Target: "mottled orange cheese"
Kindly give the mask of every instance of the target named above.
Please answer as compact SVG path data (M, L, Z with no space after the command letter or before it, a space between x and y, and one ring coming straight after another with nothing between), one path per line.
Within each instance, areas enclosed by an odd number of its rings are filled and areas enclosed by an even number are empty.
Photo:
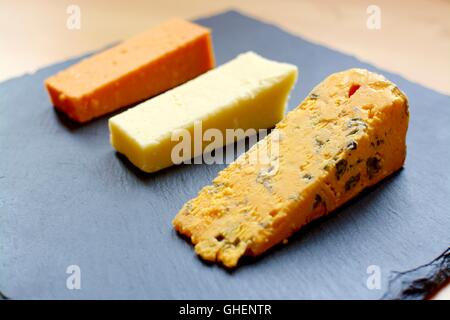
M141 34L135 36L114 47L88 58L49 78L44 81L54 106L65 113L74 120L80 122L85 122L123 107L146 99L174 87L195 77L211 69L214 65L214 59L211 36L209 29L181 19L172 19Z
M175 229L190 238L195 245L195 251L205 260L222 262L226 267L234 267L242 255L258 255L284 240L308 222L332 211L354 197L364 189L378 182L402 167L406 154L405 141L409 118L407 98L395 85L379 75L360 69L351 69L330 76L315 88L309 96L277 125L274 131L220 173L210 186L203 188L196 197L185 204L173 221ZM272 150L274 142L278 144L278 151L269 162L255 163L253 154L258 150ZM275 132L279 139L270 139Z

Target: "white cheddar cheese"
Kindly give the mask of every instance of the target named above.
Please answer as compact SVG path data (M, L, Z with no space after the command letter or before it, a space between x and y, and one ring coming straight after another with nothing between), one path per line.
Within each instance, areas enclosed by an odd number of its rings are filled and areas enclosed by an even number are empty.
M111 143L116 150L124 155L135 165L143 171L152 172L165 168L173 164L171 153L178 141L172 141L172 132L181 129L187 129L193 138L194 124L201 122L203 131L212 128L220 130L225 137L225 129L256 129L271 128L282 119L289 94L297 78L297 69L294 65L272 61L264 58L252 52L248 52L238 56L233 60L190 81L111 118L109 122ZM206 146L204 142L199 151L194 149L190 156L195 157L202 153Z

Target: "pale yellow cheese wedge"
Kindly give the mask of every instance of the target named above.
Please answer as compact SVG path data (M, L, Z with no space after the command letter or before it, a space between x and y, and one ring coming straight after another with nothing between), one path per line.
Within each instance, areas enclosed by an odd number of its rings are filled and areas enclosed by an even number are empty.
M212 128L218 129L226 136L225 129L253 129L271 128L282 119L289 94L297 78L297 69L294 65L268 60L252 52L247 52L229 62L190 81L111 118L109 122L111 144L119 152L125 155L132 163L145 172L154 172L172 165L173 161L172 150L180 141L172 141L172 133L181 129L189 130L190 137L194 137L194 124L201 123L203 132ZM190 158L200 155L208 144L204 142L200 147L190 153ZM215 147L219 146L216 140Z

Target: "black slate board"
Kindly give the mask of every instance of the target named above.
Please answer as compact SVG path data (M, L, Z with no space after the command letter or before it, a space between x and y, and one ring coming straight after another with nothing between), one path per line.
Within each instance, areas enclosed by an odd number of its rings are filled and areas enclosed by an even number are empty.
M295 37L273 26L262 23L232 11L197 21L213 29L216 58L219 65L246 50L253 50L268 58L297 64L300 70L300 79L291 97L289 109L295 107L315 85L331 73L352 67L362 67L382 73L404 90L410 98L411 121L408 136L408 155L405 168L340 210L308 226L294 236L287 245L278 247L259 259L245 259L239 268L231 272L215 265L207 265L196 257L190 244L176 234L171 227L171 220L183 203L192 197L222 169L221 165L198 165L173 167L155 174L142 174L114 152L108 141L107 117L83 126L75 126L53 111L42 83L45 78L79 60L75 59L43 69L34 74L0 83L0 292L11 298L170 298L192 299L203 298L267 299L330 298L380 298L386 293L389 276L393 270L408 270L431 261L446 250L450 243L450 216L448 211L450 190L450 147L450 98L364 63L354 58ZM81 267L81 290L67 290L66 285L66 267L75 264ZM369 290L366 285L368 265L379 265L381 273L382 290Z

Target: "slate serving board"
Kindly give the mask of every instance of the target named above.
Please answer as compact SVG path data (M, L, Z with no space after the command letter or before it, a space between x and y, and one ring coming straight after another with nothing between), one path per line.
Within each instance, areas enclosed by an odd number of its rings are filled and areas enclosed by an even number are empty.
M300 77L289 103L289 109L294 108L314 86L331 73L352 67L361 67L381 73L397 84L409 96L411 117L408 139L408 155L405 168L336 212L306 227L292 237L287 245L280 246L258 259L244 259L237 269L230 272L218 266L205 264L195 256L192 246L172 230L171 221L184 202L191 198L222 169L223 165L186 165L173 167L154 174L143 174L114 152L108 141L107 117L82 126L75 125L52 109L43 86L43 79L79 60L73 59L0 84L0 291L9 298L82 298L265 299L342 298L377 299L388 293L391 272L408 270L431 261L450 246L450 231L449 199L450 191L450 129L450 98L343 54L309 42L268 25L231 11L197 21L212 29L217 63L222 64L244 51L253 50L268 58L293 63L299 67ZM81 290L67 290L66 285L66 267L77 264L81 269ZM377 265L381 273L381 290L369 290L366 285L369 265Z

